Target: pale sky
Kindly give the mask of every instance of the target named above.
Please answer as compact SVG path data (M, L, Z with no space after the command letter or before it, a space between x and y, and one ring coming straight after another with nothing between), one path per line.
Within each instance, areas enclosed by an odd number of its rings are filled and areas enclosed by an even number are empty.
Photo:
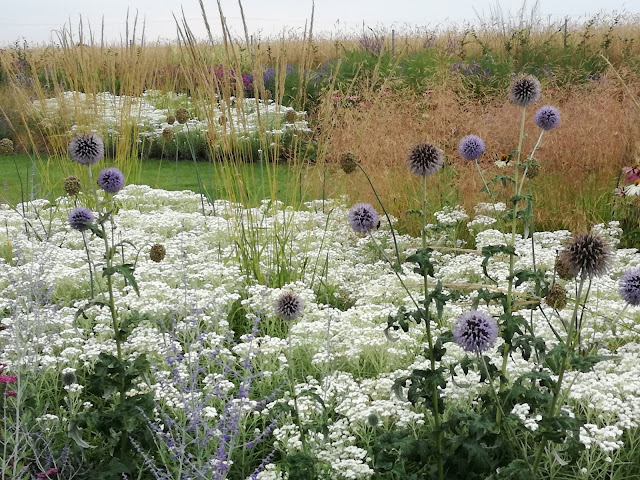
M128 7L131 25L137 9L139 23L138 34L144 20L146 42L176 40L176 28L173 16L182 17L182 9L190 27L197 37L204 38L205 32L198 0L0 0L0 47L25 39L30 43L49 43L58 41L55 33L71 23L73 32L76 36L81 15L85 23L85 34L88 34L87 20L99 42L102 19L104 15L105 39L110 42L118 42L125 37L125 23ZM419 28L431 30L453 24L462 26L466 23L478 25L478 19L490 20L498 4L505 17L511 16L513 21L524 3L520 0L448 0L316 0L314 32L326 36L340 34L356 34L362 30L363 21L369 27ZM286 33L302 33L311 12L311 0L243 0L243 7L250 34L258 34L265 37ZM598 13L623 12L640 16L640 0L538 0L537 5L537 18L541 23L557 22L566 17L576 21L583 21ZM233 34L243 35L238 0L221 0L222 8ZM216 0L203 0L214 36L219 36L221 31ZM526 10L530 13L535 1L528 1Z

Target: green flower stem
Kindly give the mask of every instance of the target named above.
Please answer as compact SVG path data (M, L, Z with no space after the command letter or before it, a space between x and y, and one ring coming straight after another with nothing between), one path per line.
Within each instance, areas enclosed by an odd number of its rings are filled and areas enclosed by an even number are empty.
M441 421L438 402L438 396L437 385L433 384L432 399L434 406L434 419L436 435L436 446L438 454L438 480L444 480ZM435 372L435 359L433 349L433 340L431 330L431 324L429 316L429 303L427 303L428 285L428 275L423 271L425 306L425 314L424 318L425 322L429 351L430 366L432 371ZM423 176L422 187L422 248L426 249L427 202L427 197L426 176Z
M528 157L526 162L530 162L533 158L536 151L539 145L544 132L545 131L541 129L541 131L537 141L532 151ZM520 187L518 191L518 195L520 195L526 176L529 166L530 165L526 165L525 168L522 178L520 182Z
M560 396L562 384L566 370L568 366L568 362L575 348L575 342L578 337L579 331L575 331L574 326L577 326L578 311L579 307L585 280L584 272L581 276L571 321L569 323L569 331L568 329L566 344L570 350L563 356L551 405L549 409L549 416L552 417L557 414L556 409ZM540 444L534 460L533 471L537 473L543 453L547 444L546 438Z
M113 327L117 351L117 357L119 361L122 361L121 341L119 333L119 329L114 297L113 288L112 275L107 275L107 284L109 296L109 306L112 318L112 327ZM112 260L109 255L109 247L107 235L104 225L101 225L106 255L106 269L110 270L112 266Z
M521 156L522 145L524 137L524 131L526 116L526 107L522 107L522 111L520 132L516 157L514 177L515 186L514 187L514 196L519 192L518 184L519 172L518 172ZM515 256L513 253L509 255L509 269L508 286L506 306L506 314L510 316L512 311L513 276L514 270ZM505 343L503 354L503 360L501 370L500 385L499 390L501 394L504 389L506 381L506 371L508 356L510 345ZM517 201L513 200L511 237L510 246L515 247L515 241L517 221ZM501 423L501 415L499 409L496 414L496 422L499 428Z
M422 245L422 249L426 248L426 231L427 219L426 221L427 214L426 209L427 205L426 196L426 176L423 176L422 187L422 227L421 231ZM425 291L425 297L426 295L426 289Z
M401 266L400 256L394 229L390 218L385 207L380 198L370 178L362 166L358 162L357 165L365 176L369 183L376 198L382 209L389 224L394 244L397 262L397 266Z
M290 387L291 394L293 398L294 404L296 422L299 430L303 451L305 454L309 453L305 435L303 430L298 406L297 397L295 390L295 381L294 374L292 366L293 362L293 354L291 334L289 330L288 335L288 352L289 356L288 360L289 364L288 372Z
M382 248L382 247L376 240L374 236L370 232L370 237L376 247L390 265L396 276L400 282L401 285L407 293L415 307L420 312L421 308L417 302L404 282L398 271L394 267L393 263L388 257Z
M479 166L477 159L474 162L480 177L483 182L484 186L487 191L488 195L493 199L494 198L490 191L490 190L486 181Z
M491 393L492 393L497 407L497 411L501 413L503 417L505 414L494 386L493 379L483 356L478 352L477 355L478 358L481 362L484 368L487 373L487 377L489 381ZM527 457L525 448L515 435L512 428L508 427L508 431L514 443L515 443L519 446L522 453L524 459L529 467L529 463Z

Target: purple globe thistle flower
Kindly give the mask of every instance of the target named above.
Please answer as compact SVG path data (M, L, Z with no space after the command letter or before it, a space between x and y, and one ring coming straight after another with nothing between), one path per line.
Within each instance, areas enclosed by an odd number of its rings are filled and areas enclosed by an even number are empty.
M444 166L444 154L442 150L428 143L423 143L415 146L411 151L407 160L407 165L409 169L413 174L421 176L428 176L434 174Z
M498 327L496 322L491 315L477 310L464 313L460 316L453 327L453 333L454 339L458 345L467 351L477 353L485 351L495 343L498 335Z
M108 193L116 193L121 190L124 186L125 182L125 177L119 169L115 167L110 167L102 170L98 176L97 183L99 187L103 190Z
M91 165L97 163L104 155L104 142L97 134L91 133L86 134L78 134L72 139L68 146L70 155L73 160L82 165Z
M621 296L629 305L636 306L640 305L640 267L635 267L625 272L619 280L619 292Z
M561 117L560 113L558 109L552 106L544 106L537 110L534 116L534 120L537 126L542 129L547 131L552 129L558 126L561 122Z
M458 150L461 156L466 159L472 161L476 161L484 152L486 148L483 140L479 137L475 135L467 135L461 139L459 145Z
M78 231L84 231L88 229L87 223L90 223L94 221L94 216L92 212L88 208L84 207L78 207L72 210L68 218L68 222L70 227Z
M607 270L612 260L612 249L610 244L600 236L590 232L576 235L569 240L561 254L561 260L572 276L576 277L579 273L590 277L603 275Z
M535 103L540 98L541 92L541 86L539 80L533 76L529 75L517 77L511 85L509 91L509 98L511 102L520 106L525 107Z
M287 321L291 321L299 317L303 313L304 301L300 296L293 292L284 292L276 300L274 304L275 313L280 318Z
M351 228L356 232L366 234L373 230L378 228L380 224L377 212L369 203L359 203L352 206L348 214L348 222Z

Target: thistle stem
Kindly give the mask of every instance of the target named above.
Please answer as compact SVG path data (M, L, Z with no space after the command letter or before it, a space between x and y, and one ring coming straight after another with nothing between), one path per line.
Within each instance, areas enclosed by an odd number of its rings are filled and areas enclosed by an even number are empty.
M568 362L575 348L575 341L580 331L574 331L574 326L577 326L578 311L582 294L585 278L584 271L581 276L571 321L569 323L569 329L567 333L566 345L569 350L563 357L560 367L552 401L549 411L549 416L552 417L556 415L556 409L565 373L568 366ZM541 442L535 457L533 468L534 474L537 473L544 450L547 444L546 439Z
M541 131L537 141L532 151L528 157L526 162L530 162L532 160L535 153L539 145L544 132L545 131L541 129ZM520 182L520 186L518 191L518 195L520 195L526 176L529 166L528 164L527 164L523 173L522 178Z
M399 266L401 265L400 256L394 229L390 218L385 207L380 198L370 178L362 166L358 162L357 165L365 176L369 183L376 198L382 209L389 224L394 244L396 256L397 264Z
M518 186L519 171L518 173L521 156L522 145L524 137L524 131L526 116L526 107L522 107L522 111L520 131L516 159L514 177L515 186L514 187L514 195L517 197L519 191ZM506 312L507 317L511 317L512 309L513 275L514 271L515 257L514 253L509 254L509 268L508 287L506 305ZM508 356L510 345L505 343L503 354L503 360L502 364L499 390L501 394L504 389L506 381L506 371ZM517 221L517 198L512 199L513 203L511 236L510 246L515 248L515 241ZM501 415L498 409L496 416L496 423L500 428L501 420Z
M439 409L437 385L433 384L432 393L433 411L435 428L436 440L438 471L438 480L444 480L441 421ZM424 292L424 307L425 315L424 317L426 328L429 352L430 366L433 373L436 370L433 346L433 341L429 311L430 302L428 302L428 276L426 272L423 272ZM423 176L422 187L422 248L426 250L427 201L426 176Z
M483 175L478 163L477 158L474 162L477 170L486 190L488 194L493 200L493 196Z

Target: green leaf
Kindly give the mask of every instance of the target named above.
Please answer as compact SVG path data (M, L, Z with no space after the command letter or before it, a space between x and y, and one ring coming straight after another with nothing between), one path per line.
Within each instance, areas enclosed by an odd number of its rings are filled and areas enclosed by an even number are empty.
M532 472L525 460L521 459L515 459L510 464L505 467L500 469L500 471L498 475L498 479L503 480L536 480L536 476Z
M82 439L82 430L78 424L76 420L70 420L69 422L67 431L68 437L75 441L78 446L83 449L90 448L94 448L96 447L91 445Z
M102 229L92 222L83 222L88 229L98 237L102 239L104 236Z
M511 345L515 334L523 335L523 329L526 329L528 325L525 318L520 315L514 315L508 312L504 312L500 317L500 323L505 343Z
M303 396L308 396L312 398L318 402L322 407L324 409L326 408L325 404L322 398L315 392L311 390L307 390L303 391L298 394L298 398L302 397Z
M132 264L122 264L103 269L103 276L110 276L116 273L122 274L125 279L129 282L138 296L140 295L137 283L134 276L133 277L134 268Z
M446 352L446 348L444 348L444 344L453 342L453 333L450 329L439 336L436 341L433 348L433 354L435 361L440 361L443 357ZM427 357L429 356L427 351Z
M437 312L438 318L442 318L443 312L444 307L451 296L442 292L443 288L440 280L438 280L435 288L426 296L425 301L425 309L432 301L435 303Z
M495 177L494 177L491 182L493 183L499 181L500 181L503 187L506 187L508 183L515 183L514 179L512 177L504 175L499 175Z
M495 284L497 284L497 281L491 277L488 273L487 269L489 260L495 255L500 253L517 256L514 247L509 245L490 245L482 248L481 252L484 258L481 265L485 276Z
M573 355L570 362L571 367L575 370L578 370L582 372L587 372L591 370L594 365L602 361L614 360L619 358L618 356L596 355L588 355L584 356L580 355Z
M433 250L429 248L423 248L416 251L416 253L408 257L407 260L408 262L417 263L419 266L419 268L414 268L414 272L422 275L423 276L435 276L434 266L430 258L430 254Z

